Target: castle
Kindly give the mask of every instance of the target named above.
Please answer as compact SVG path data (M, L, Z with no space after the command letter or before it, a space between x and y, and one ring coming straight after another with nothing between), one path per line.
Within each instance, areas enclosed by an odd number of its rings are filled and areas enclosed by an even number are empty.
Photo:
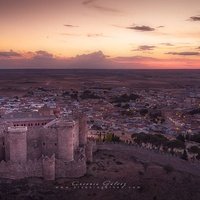
M71 178L83 176L86 172L86 165L87 161L92 161L93 143L87 140L87 135L88 133L86 117L82 115L78 117L64 118L66 117L56 117L47 113L35 112L29 113L12 113L1 119L0 130L0 178L19 179L30 177L42 177L46 180L54 180L57 178Z

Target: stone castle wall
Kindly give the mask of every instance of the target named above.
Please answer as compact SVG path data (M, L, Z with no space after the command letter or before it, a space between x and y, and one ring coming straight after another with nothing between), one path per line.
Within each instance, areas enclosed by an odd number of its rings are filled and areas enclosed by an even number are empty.
M42 161L43 177L46 180L55 180L55 168L56 170L55 161L55 154L53 154L50 158L46 156L43 157Z
M57 158L58 152L58 144L57 129L55 128L41 128L40 131L41 147L41 151L43 155L50 156L54 154L55 154Z
M16 120L12 122L15 127L22 126L26 127L24 126L26 126L30 128L32 128L41 127L50 122L53 118L52 119L36 120L28 120L27 118L27 121L20 121L20 120L18 121Z
M83 158L83 160L67 162L67 163L62 160L60 160L56 159L56 178L66 178L64 177L73 178L77 178L83 176L86 172L87 169L85 160Z
M6 161L1 161L0 166L0 176L1 178L16 179L20 179L28 177L42 177L43 173L42 172L42 160L40 159L41 160L37 160L31 161L31 160L25 163L15 162L11 161L5 162Z
M93 145L94 145L92 141L89 141L86 145L85 152L87 161L90 162L94 161L93 160Z
M35 159L39 159L42 155L43 152L42 147L43 142L42 138L43 139L41 134L42 132L41 128L38 128L34 129L28 130L27 135L27 155L28 159L34 160Z
M29 177L42 177L46 180L53 180L56 178L66 178L64 177L73 178L77 178L83 176L86 172L86 163L84 159L82 160L76 161L66 162L62 160L56 159L52 156L53 157L44 157L38 160L33 160L35 161L29 160L28 162L24 163L9 161L8 162L2 161L0 163L0 177L2 178L15 179L21 179Z

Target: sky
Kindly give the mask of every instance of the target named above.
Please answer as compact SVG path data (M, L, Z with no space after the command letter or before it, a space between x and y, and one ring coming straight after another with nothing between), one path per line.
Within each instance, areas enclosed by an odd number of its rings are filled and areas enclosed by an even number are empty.
M200 0L0 0L0 68L87 68L91 69L99 68L108 69L110 68L147 69L157 68L162 69L200 69Z

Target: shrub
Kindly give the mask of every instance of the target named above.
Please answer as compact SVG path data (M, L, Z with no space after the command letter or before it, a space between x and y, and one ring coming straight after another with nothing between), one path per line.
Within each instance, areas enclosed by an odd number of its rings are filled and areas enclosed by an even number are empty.
M187 150L191 153L196 153L194 154L199 153L200 153L200 148L199 148L196 146L192 146Z

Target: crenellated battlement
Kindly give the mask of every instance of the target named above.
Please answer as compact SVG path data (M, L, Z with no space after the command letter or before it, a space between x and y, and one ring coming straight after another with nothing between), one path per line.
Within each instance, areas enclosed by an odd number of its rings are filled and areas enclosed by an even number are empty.
M67 162L55 158L55 154L50 157L46 156L42 156L40 159L36 160L29 160L25 163L16 162L10 161L1 161L0 164L0 175L2 178L15 179L20 179L28 177L42 177L46 180L54 180L55 178L66 177L79 177L83 176L86 172L86 164L85 159L80 159L76 161Z

